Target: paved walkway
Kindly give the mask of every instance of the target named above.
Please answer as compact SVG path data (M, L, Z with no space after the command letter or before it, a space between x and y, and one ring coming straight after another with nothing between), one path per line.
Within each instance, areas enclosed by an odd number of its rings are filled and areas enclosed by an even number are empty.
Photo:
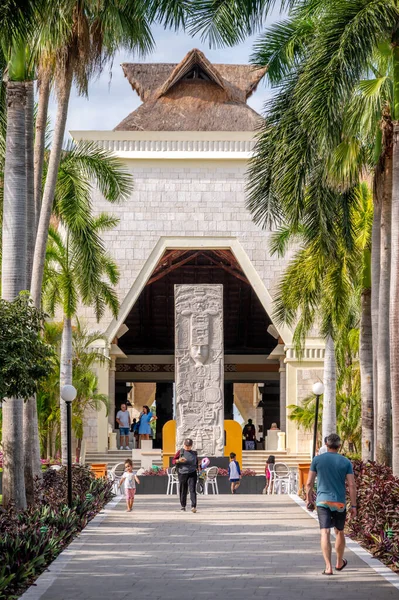
M123 501L108 512L99 526L94 522L70 547L42 578L50 587L43 593L43 587L32 588L23 596L23 600L147 600L245 600L249 599L292 600L372 600L399 599L399 591L379 575L352 552L347 552L348 568L332 577L325 577L321 573L324 567L319 548L318 524L287 496L235 496L200 497L198 514L180 512L176 497L137 496L133 514L125 513Z

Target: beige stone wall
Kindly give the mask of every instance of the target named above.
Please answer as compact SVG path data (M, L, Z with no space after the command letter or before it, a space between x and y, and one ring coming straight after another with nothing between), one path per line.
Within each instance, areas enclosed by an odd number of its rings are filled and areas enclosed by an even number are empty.
M156 244L162 236L194 236L200 238L206 236L236 236L271 295L287 260L271 257L268 251L269 232L265 232L252 222L251 216L245 206L245 173L248 164L244 161L200 160L182 161L158 160L126 160L126 166L134 175L134 190L129 200L117 205L109 205L98 191L93 197L96 212L106 211L120 218L120 223L114 230L102 234L105 244L118 265L121 275L118 290L119 300L123 301ZM80 312L97 328L92 310L83 307ZM101 323L101 329L105 330L111 321L111 317L108 313Z
M84 430L83 435L86 445L86 451L97 451L98 441L98 413L96 410L88 408L85 412L84 419Z
M133 406L133 408L130 412L132 418L138 418L141 412L144 405L151 407L155 399L156 385L155 383L149 383L139 382L134 384L133 388L130 392L129 399Z
M315 382L323 379L323 369L309 369L297 368L297 394L298 404L300 404L303 400L312 395L312 387ZM312 440L313 440L313 433L305 431L301 428L298 428L297 433L298 452L309 452Z
M242 416L245 422L249 419L255 420L256 409L253 405L253 384L235 383L234 386L234 402Z

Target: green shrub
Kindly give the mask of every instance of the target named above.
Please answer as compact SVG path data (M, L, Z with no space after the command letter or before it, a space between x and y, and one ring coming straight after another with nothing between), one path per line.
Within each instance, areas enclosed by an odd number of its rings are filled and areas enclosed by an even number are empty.
M87 467L73 467L73 506L70 510L66 503L67 493L67 474L64 468L59 471L48 470L43 475L43 481L37 484L37 496L35 506L21 512L11 509L0 512L0 600L10 600L17 597L73 539L112 497L111 483L105 479L95 479Z
M357 518L347 522L347 533L393 570L399 573L399 479L394 476L391 468L372 462L353 461L353 465L357 489L357 496L358 514Z

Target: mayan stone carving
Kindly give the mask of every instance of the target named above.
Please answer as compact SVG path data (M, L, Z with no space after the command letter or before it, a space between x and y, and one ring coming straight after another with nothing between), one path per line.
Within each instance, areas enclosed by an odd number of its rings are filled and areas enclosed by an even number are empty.
M175 308L176 318L175 327L176 395L177 449L181 448L184 438L191 437L194 442L194 447L199 456L223 456L224 444L224 412L223 389L224 360L223 339L223 285L175 285Z

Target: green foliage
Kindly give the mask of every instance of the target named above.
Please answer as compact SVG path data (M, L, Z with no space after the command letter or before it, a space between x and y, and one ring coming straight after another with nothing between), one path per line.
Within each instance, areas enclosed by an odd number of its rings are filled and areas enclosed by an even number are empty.
M4 399L8 397L21 397L27 400L36 393L40 381L50 374L54 354L52 348L41 339L40 335L44 314L34 307L27 293L21 293L12 303L0 299L0 398Z
M72 425L77 439L81 440L83 436L84 418L84 412L88 407L99 411L103 405L108 411L108 398L103 394L98 393L98 378L94 372L96 364L106 364L109 360L99 349L93 346L105 339L102 333L95 331L89 332L87 328L80 320L76 319L72 329L73 353L72 357L73 375L73 384L77 390L77 396L72 405ZM37 395L39 430L42 454L48 458L54 457L60 446L60 414L59 401L60 393L59 389L60 373L60 347L63 324L54 322L47 322L44 326L43 336L45 341L53 347L54 353L51 371L47 377L41 381Z
M189 29L192 34L201 34L202 39L209 40L210 46L233 45L244 40L246 36L259 31L267 14L276 4L275 0L196 0L191 3L193 8L189 21ZM281 0L279 4L282 11L293 4L296 0Z
M389 467L372 462L365 463L355 459L353 463L357 493L358 514L357 518L348 520L346 527L347 534L355 539L373 555L387 565L394 571L399 573L399 478L393 476L392 471Z
M18 597L26 586L32 584L35 579L56 557L103 507L112 497L110 482L104 479L95 479L88 469L83 467L74 467L73 472L73 489L74 495L73 506L70 510L66 504L67 492L67 476L65 467L58 472L49 470L44 473L42 483L37 485L35 506L18 513L10 509L0 514L0 600L10 600Z

